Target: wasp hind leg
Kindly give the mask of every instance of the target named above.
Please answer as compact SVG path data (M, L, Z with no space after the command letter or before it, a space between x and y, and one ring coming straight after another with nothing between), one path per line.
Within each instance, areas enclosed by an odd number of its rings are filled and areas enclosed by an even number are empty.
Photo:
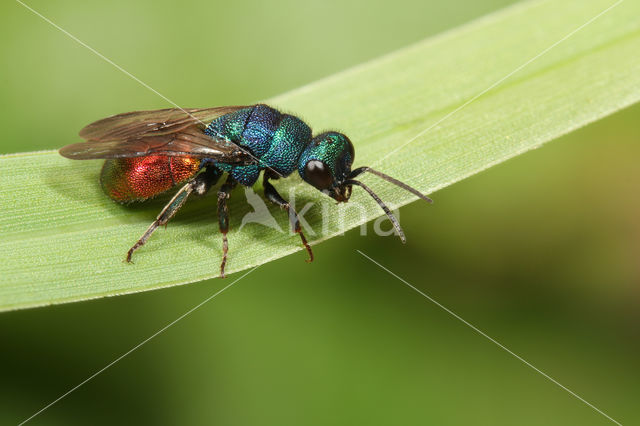
M189 196L194 192L199 195L204 195L218 180L222 173L215 168L211 168L204 171L190 181L179 190L164 208L138 241L131 247L127 254L126 261L130 263L133 253L139 248L144 245L152 234L159 226L166 225L168 222L184 204Z
M227 262L228 244L227 235L229 228L229 214L227 204L231 192L238 183L230 176L228 176L226 181L220 188L218 192L218 210L219 228L223 238L223 256L220 268L220 277L225 278L225 267Z
M270 201L285 210L288 214L292 230L300 236L303 245L307 250L309 257L306 261L308 262L312 262L314 258L311 246L308 243L301 228L299 218L295 210L277 191L273 185L269 181L269 176L265 174L263 178L264 196Z

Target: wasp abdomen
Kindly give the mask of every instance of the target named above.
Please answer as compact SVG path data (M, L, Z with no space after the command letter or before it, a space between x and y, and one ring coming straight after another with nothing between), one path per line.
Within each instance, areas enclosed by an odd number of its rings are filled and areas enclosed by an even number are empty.
M193 177L200 170L200 159L185 157L156 156L136 157L106 160L101 171L101 184L104 191L113 200L123 203L146 200L170 189L176 185Z

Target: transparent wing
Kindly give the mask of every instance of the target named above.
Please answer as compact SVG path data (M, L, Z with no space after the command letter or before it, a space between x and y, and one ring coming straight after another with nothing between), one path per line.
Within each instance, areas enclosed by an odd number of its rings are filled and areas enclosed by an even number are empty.
M90 124L81 130L79 134L84 140L109 141L132 139L153 135L162 135L177 132L194 125L198 125L203 128L215 118L239 110L247 106L227 106L221 107L194 109L166 109L147 111L139 111L124 113L102 119Z
M152 132L147 136L116 140L98 140L92 139L88 141L68 145L60 149L59 153L65 157L78 160L89 159L107 159L153 155L186 156L200 158L210 158L230 164L250 164L254 162L253 156L240 148L235 144L221 139L215 139L205 134L200 125L191 125L173 133Z

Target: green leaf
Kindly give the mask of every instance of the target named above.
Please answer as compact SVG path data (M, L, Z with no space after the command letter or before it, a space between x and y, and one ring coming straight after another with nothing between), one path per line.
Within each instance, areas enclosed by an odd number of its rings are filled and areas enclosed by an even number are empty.
M610 1L574 1L526 2L266 102L301 116L315 129L340 129L349 135L356 145L356 165L372 165L428 194L524 152L640 100L640 2L629 1L616 4ZM102 193L98 181L100 161L75 162L62 158L53 151L0 156L0 192L3 206L0 215L2 265L0 269L0 311L128 293L203 280L218 276L222 241L218 233L214 197L190 201L165 230L158 230L144 247L134 255L135 265L122 262L128 249L155 218L162 206L162 199L131 207L115 204ZM351 203L338 205L294 176L275 184L285 197L294 197L298 211L307 203L314 203L304 217L314 231L306 234L313 245L381 215L375 203L356 187ZM300 250L299 237L250 222L240 230L242 218L251 210L240 187L230 200L231 224L228 273L241 271ZM371 175L362 177L393 208L415 201L413 196ZM286 214L270 206L271 212L283 229L288 229ZM427 221L431 207L424 203L424 217Z

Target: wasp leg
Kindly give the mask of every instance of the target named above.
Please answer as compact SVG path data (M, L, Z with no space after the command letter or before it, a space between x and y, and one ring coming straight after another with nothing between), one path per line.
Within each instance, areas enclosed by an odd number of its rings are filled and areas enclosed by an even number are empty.
M265 173L263 180L264 194L267 199L287 211L292 228L295 233L299 234L303 245L307 251L310 258L305 261L312 262L314 258L311 246L308 243L301 228L298 215L294 208L279 194L273 185L269 181L269 177Z
M190 194L194 192L199 195L203 195L208 191L210 187L214 185L222 174L219 170L212 168L200 174L190 181L180 189L163 209L154 221L141 237L131 248L127 254L126 261L130 263L133 253L139 248L145 244L148 239L159 226L166 225L169 221L183 205L186 201Z
M231 192L238 183L232 177L228 176L226 181L220 188L218 192L218 208L219 228L223 238L223 257L220 268L221 278L225 278L225 267L227 262L228 244L227 235L229 228L229 214L227 204Z

